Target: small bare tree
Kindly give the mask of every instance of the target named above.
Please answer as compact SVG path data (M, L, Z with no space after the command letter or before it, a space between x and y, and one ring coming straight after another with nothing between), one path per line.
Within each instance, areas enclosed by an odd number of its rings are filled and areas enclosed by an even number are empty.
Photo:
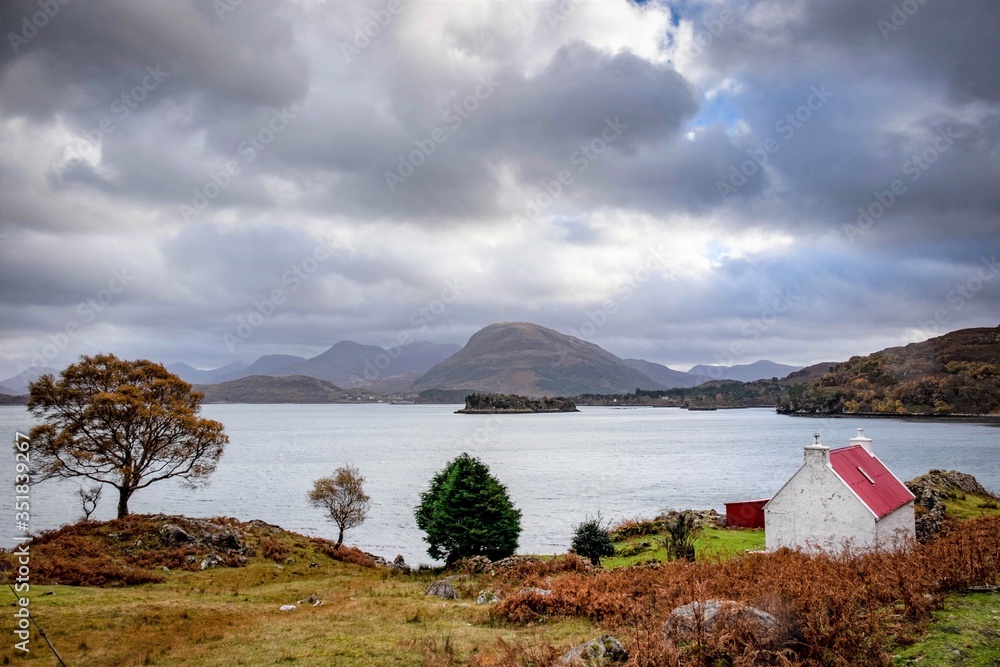
M324 477L317 480L308 496L311 505L325 510L338 527L339 533L336 545L338 549L343 543L345 530L358 526L366 519L370 504L370 499L363 489L364 479L357 468L352 466L344 466L337 469L332 477Z
M78 497L80 498L84 515L84 521L89 521L96 508L102 493L103 485L97 485L87 489L83 487L79 487L77 491Z

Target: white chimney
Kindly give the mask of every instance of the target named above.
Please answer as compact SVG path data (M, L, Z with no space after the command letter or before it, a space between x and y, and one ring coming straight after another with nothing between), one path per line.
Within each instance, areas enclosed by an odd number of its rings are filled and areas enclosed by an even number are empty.
M857 436L849 440L851 445L860 445L868 454L873 456L872 440L864 436L863 428L857 428Z
M820 443L820 436L817 432L814 436L814 441L811 445L804 447L804 454L805 464L812 467L825 467L829 465L829 449Z

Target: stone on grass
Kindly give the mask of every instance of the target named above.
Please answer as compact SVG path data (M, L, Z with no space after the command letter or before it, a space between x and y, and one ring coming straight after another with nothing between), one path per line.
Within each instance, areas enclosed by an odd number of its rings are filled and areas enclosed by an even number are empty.
M600 667L616 663L623 663L627 661L629 656L619 640L611 635L603 634L596 638L574 647L560 659L559 664L568 667Z
M446 599L457 599L458 597L457 593L453 585L450 577L445 579L439 580L434 582L426 589L425 594L440 597Z

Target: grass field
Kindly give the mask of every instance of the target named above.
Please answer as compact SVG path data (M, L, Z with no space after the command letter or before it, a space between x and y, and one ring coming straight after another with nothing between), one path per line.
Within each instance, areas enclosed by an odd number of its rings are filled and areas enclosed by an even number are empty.
M163 582L111 587L50 585L30 586L31 611L68 665L79 667L151 665L248 666L282 664L308 666L437 665L465 664L482 647L488 651L499 640L531 647L548 643L565 648L595 636L591 622L581 619L564 619L528 628L492 622L489 607L475 605L475 593L491 584L488 576L473 577L459 585L460 600L445 600L423 594L436 575L430 571L407 575L335 560L306 538L289 533L275 533L268 548L280 550L279 562L258 554L242 567L154 570L164 578ZM43 639L33 631L28 655L13 648L13 640L0 644L0 664L56 664ZM311 597L322 599L322 606L298 605L294 611L280 611L281 606ZM4 586L3 604L14 613L14 595ZM77 535L65 548L79 548ZM41 560L45 555L41 550L32 556Z
M703 530L695 543L696 559L701 560L720 558L725 559L752 550L763 549L765 545L764 530L730 529L708 527ZM615 543L616 550L620 553L624 550L628 555L618 555L601 560L604 568L616 568L629 566L650 561L663 562L666 557L666 552L657 536L641 536Z
M1000 594L970 594L954 596L947 599L944 609L934 613L926 634L916 643L900 651L893 664L901 667L915 665L923 667L941 667L959 665L970 667L995 667L1000 664Z
M480 645L489 647L498 637L510 642L573 644L593 637L590 623L573 618L530 628L494 627L488 622L489 612L468 599L447 601L423 595L433 576L389 576L349 564L324 565L319 574L293 569L277 573L273 564L254 564L245 568L176 574L163 583L121 588L50 586L32 588L32 611L69 666L191 665L215 666L284 664L369 666L374 665L423 666L425 653L465 663ZM42 639L33 634L30 655L23 657L6 642L0 654L2 664L55 664ZM302 606L288 613L278 608L312 595L324 600L322 607Z

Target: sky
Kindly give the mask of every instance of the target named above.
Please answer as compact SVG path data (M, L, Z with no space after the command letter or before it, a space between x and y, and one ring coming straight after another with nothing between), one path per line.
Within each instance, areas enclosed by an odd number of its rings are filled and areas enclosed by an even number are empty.
M39 366L59 368L97 351L211 368L276 352L313 356L341 339L386 346L412 340L464 344L471 334L494 321L529 321L594 342L622 357L639 357L678 368L769 359L798 365L842 359L968 327L1000 325L1000 10L994 0L684 0L676 2L609 0L290 0L14 0L0 13L0 379Z

